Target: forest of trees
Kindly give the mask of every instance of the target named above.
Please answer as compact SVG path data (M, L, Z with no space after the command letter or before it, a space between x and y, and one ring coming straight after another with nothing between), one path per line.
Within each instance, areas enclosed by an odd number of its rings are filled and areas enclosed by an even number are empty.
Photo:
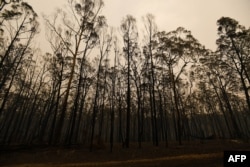
M183 140L203 139L210 137L226 139L240 139L249 140L250 134L250 28L246 28L231 17L222 17L217 19L217 49L213 51L207 49L194 37L190 31L182 27L169 32L159 31L152 14L148 14L143 17L144 33L138 32L137 21L131 14L121 18L119 33L107 25L107 21L100 11L104 6L103 0L69 0L67 8L57 10L55 15L42 17L46 27L46 38L51 47L47 51L36 48L32 44L38 39L39 29L38 15L29 4L21 0L1 0L0 9L0 145L85 145L93 148L95 140L108 143L112 152L113 143L121 143L121 146L128 148L131 142L137 142L139 147L143 147L143 142L151 142L156 146L163 142L167 147L169 141L178 141L181 145Z

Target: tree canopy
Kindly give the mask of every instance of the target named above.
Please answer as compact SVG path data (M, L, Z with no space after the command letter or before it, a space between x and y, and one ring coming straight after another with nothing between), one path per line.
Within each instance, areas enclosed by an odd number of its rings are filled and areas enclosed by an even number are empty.
M78 144L90 146L90 150L104 147L104 143L109 142L111 152L114 142L119 142L124 147L129 148L131 142L138 142L138 146L142 147L144 142L151 142L155 146L164 141L168 147L168 141L175 140L181 145L183 140L191 140L211 138L233 139L237 138L249 140L250 134L249 128L250 120L250 28L246 28L237 21L229 17L222 17L217 20L217 29L218 37L216 41L217 47L216 51L209 50L194 37L191 31L183 27L178 27L170 32L158 30L153 14L148 14L143 17L144 31L144 40L139 35L141 30L137 28L138 21L131 15L127 15L122 19L118 31L108 26L108 19L101 12L104 5L103 0L69 0L66 8L60 10L53 16L42 17L46 27L47 41L52 49L41 51L33 45L39 39L34 37L39 33L38 15L29 4L20 0L11 1L3 0L0 4L0 144L5 145L73 145Z

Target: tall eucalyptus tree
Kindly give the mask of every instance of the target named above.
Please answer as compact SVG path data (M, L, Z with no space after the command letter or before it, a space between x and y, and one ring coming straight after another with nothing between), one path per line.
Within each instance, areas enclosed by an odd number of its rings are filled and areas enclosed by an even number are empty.
M81 1L75 0L68 0L68 7L69 14L67 11L59 10L57 14L55 15L54 20L45 19L47 25L54 34L59 37L59 39L64 47L68 50L69 54L68 56L72 57L72 62L68 80L62 105L60 116L57 123L56 132L56 138L55 142L62 141L60 142L65 142L65 140L61 141L64 137L63 133L63 129L65 118L68 108L68 102L70 93L72 88L72 84L75 78L75 73L77 70L77 61L78 57L84 61L89 51L95 46L98 39L97 32L99 28L103 26L105 18L100 15L100 11L104 4L102 0L95 1L93 0L85 0ZM61 17L58 19L59 15ZM62 24L62 26L59 25Z
M185 109L183 105L183 100L180 93L181 85L181 77L184 73L186 68L189 64L197 62L197 57L202 53L203 48L196 39L192 36L191 32L187 30L182 27L180 27L175 30L167 33L165 32L160 32L157 34L158 38L158 51L155 56L159 58L167 65L168 69L168 73L170 82L171 92L173 99L174 104L175 112L173 112L174 118L177 120L176 125L177 129L176 130L176 137L178 138L179 144L182 144L183 126L183 121L185 118Z
M136 24L136 20L133 16L129 15L127 15L122 21L121 26L121 30L123 34L123 38L124 44L123 50L126 58L127 68L127 99L126 101L127 105L127 109L126 128L126 133L125 144L126 148L129 148L130 134L130 124L131 104L131 81L130 77L131 73L131 59L134 54L135 54L135 50L137 45L137 41L138 35Z
M221 54L221 56L224 61L230 68L234 69L239 76L244 94L246 99L246 103L248 107L248 111L250 111L250 102L249 87L250 83L249 62L249 54L250 46L249 48L250 38L250 29L247 29L243 26L238 23L238 21L228 17L222 17L217 21L219 38L217 40L218 50Z

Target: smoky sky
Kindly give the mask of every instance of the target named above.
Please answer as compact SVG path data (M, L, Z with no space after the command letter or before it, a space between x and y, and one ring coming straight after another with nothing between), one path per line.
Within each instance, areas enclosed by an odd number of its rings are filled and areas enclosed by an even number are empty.
M102 10L102 14L106 16L109 25L113 27L117 28L121 25L121 20L128 14L133 15L137 20L138 25L142 24L142 17L149 13L153 14L155 17L156 23L160 31L170 31L175 29L180 26L181 26L191 31L195 38L199 40L201 44L205 45L209 49L215 50L216 46L215 42L217 37L217 30L216 22L219 18L223 16L230 17L237 20L240 24L245 26L248 28L250 25L250 18L249 20L250 12L250 0L104 0L105 5ZM48 15L52 15L56 8L63 8L67 4L67 0L25 0L32 5L34 9L39 15L44 14ZM43 33L44 29L43 25L41 25L41 33ZM46 47L46 46L40 43L41 47Z

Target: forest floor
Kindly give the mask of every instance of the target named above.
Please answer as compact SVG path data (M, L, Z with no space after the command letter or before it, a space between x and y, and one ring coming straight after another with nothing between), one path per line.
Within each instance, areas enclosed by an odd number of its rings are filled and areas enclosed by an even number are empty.
M179 146L178 143L170 142L168 147L166 148L164 143L160 143L159 147L152 146L152 143L142 143L142 148L138 148L138 143L131 143L129 149L122 148L120 144L115 145L112 153L110 152L108 143L106 147L101 149L95 149L90 153L88 148L80 147L62 148L64 147L36 147L28 148L24 147L12 148L0 148L0 166L23 167L53 167L57 166L70 167L85 167L89 166L94 167L106 167L110 166L119 167L136 167L140 166L151 167L158 167L162 166L175 167L223 167L223 152L226 150L250 150L250 143L241 142L237 140L209 140L204 142L192 141L183 142L183 145Z

